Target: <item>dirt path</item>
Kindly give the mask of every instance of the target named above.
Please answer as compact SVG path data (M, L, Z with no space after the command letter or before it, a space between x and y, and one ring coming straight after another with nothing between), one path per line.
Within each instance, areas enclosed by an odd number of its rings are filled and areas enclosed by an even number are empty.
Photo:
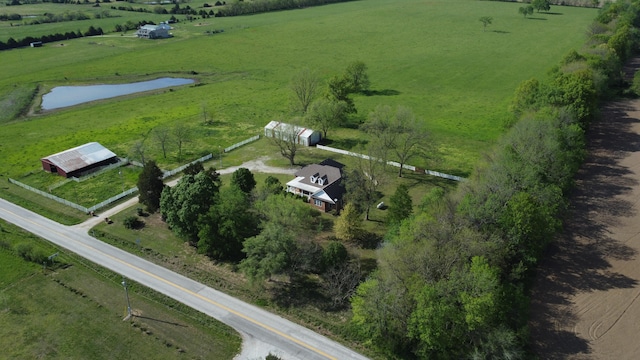
M292 167L290 168L284 168L268 166L265 163L270 157L262 157L257 159L246 162L238 166L228 167L223 169L217 170L218 173L223 174L230 174L234 172L238 169L244 167L255 173L282 174L288 174L293 175L299 168ZM134 205L138 204L138 197L136 196L103 212L98 212L98 215L88 219L82 223L74 226L74 227L86 229L87 231L103 221L104 221L105 217L110 217ZM179 179L175 179L165 184L169 186L173 186L177 183Z
M530 330L531 334L531 346L541 359L640 359L640 100L629 100L610 104L602 110L602 119L592 125L588 139L589 156L577 176L576 188L572 196L570 215L562 235L550 248L539 268L532 297Z

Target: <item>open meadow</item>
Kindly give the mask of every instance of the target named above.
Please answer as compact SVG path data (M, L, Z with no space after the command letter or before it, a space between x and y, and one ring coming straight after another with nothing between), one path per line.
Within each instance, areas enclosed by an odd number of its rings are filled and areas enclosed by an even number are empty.
M510 119L508 105L513 91L521 81L534 77L543 78L546 71L571 49L581 45L585 40L584 29L596 14L593 8L553 7L553 13L536 15L526 19L517 13L518 4L464 0L414 1L367 0L296 10L240 17L200 19L175 23L172 39L151 41L115 34L47 44L41 48L25 48L1 52L4 76L0 81L0 98L5 107L20 100L9 101L14 90L28 94L39 88L35 109L43 92L58 85L129 82L169 75L195 78L199 82L194 85L107 100L56 111L38 113L19 120L5 119L0 137L0 164L3 176L20 176L39 169L40 157L91 141L98 141L123 157L154 128L187 124L197 134L185 149L185 157L192 159L261 132L262 127L275 117L290 121L289 99L291 94L288 84L292 74L306 67L316 70L323 80L342 72L348 63L357 60L365 61L372 84L370 96L358 95L354 98L358 112L352 123L362 122L377 105L407 105L424 121L431 134L427 141L434 146L427 158L413 160L418 165L458 175L468 175L483 152L487 151L504 129L503 124ZM348 148L364 136L352 128L329 132L329 140ZM157 148L147 154L169 169L179 163L175 150L164 159ZM493 16L493 23L484 31L479 16ZM209 35L206 30L225 29L224 33ZM203 109L210 115L211 121L203 121ZM66 22L71 30L76 28L75 22ZM140 13L141 20L151 14Z
M2 357L14 359L57 358L86 358L97 359L152 358L157 359L202 358L231 359L240 349L240 337L231 329L208 317L133 283L128 284L132 310L136 317L129 321L122 321L126 311L125 295L118 275L83 261L76 256L56 248L13 226L1 221L0 228L3 234L0 255L0 345L3 350ZM27 244L47 255L57 253L56 264L44 270L41 264L26 261L11 250L20 244Z

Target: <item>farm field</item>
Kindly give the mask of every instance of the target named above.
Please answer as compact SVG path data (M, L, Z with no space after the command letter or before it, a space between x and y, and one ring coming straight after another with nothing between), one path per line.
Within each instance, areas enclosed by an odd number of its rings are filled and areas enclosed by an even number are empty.
M74 255L61 251L23 231L2 221L0 224L3 234L0 256L0 346L3 350L3 357L15 359L54 358L81 358L104 359L145 358L163 359L194 358L210 358L231 359L240 349L240 338L233 330L205 316L173 302L134 283L129 284L132 311L138 316L129 321L122 321L126 311L125 295L118 275L82 261ZM7 249L22 243L28 243L48 254L58 253L58 265L43 271L42 265L28 262Z
M576 188L572 197L572 208L563 233L549 250L549 254L541 263L533 290L530 323L532 348L541 359L634 359L640 357L640 345L635 340L640 319L640 270L638 255L640 251L640 208L640 150L638 146L640 139L640 100L613 101L602 108L602 118L591 126L589 137L589 154L576 179ZM634 65L638 70L638 60Z
M121 156L127 156L133 146L155 127L188 124L197 135L185 148L183 157L192 159L261 132L262 126L275 117L290 121L288 81L293 73L307 67L316 70L324 80L342 72L349 62L360 60L366 63L372 84L372 96L357 95L354 99L358 112L352 122L361 122L377 105L408 106L423 119L431 134L428 140L433 148L426 158L415 160L416 165L459 175L468 175L475 164L504 130L503 125L510 117L507 109L511 94L520 82L531 77L540 77L566 53L584 42L584 30L595 14L595 9L554 7L551 14L537 14L531 19L525 19L517 13L517 4L460 0L394 2L387 0L366 0L305 9L233 18L212 18L175 24L174 38L160 41L148 41L117 35L78 39L34 49L26 48L1 52L5 76L0 81L0 99L9 99L14 89L40 89L39 95L57 85L128 82L169 75L196 78L199 84L88 104L36 115L20 121L5 120L0 137L0 164L3 176L18 177L39 170L39 158L90 141L98 141ZM329 139L344 148L367 138L352 129L340 129L329 133ZM158 149L150 148L147 156L170 168L178 165L176 150L163 159ZM493 16L493 23L485 32L478 18L483 15ZM223 34L207 35L205 30L225 29ZM203 108L213 120L203 121Z

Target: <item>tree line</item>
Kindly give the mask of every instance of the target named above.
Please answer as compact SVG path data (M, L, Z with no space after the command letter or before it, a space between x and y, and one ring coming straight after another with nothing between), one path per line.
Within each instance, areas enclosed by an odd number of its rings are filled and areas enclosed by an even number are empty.
M4 50L30 46L31 43L39 41L43 43L53 42L77 38L87 36L94 36L103 34L103 31L101 27L96 28L91 25L88 30L83 33L79 31L75 32L58 33L54 34L39 36L41 37L34 37L28 36L22 39L17 40L11 37L5 42L0 41L0 50Z
M523 82L516 91L511 107L513 119L507 132L487 159L455 193L446 196L436 190L425 197L417 213L391 232L379 254L379 269L359 286L351 301L353 312L352 325L362 340L390 358L421 359L500 358L519 359L527 357L527 313L530 280L545 248L561 228L574 176L585 156L585 132L595 115L598 100L614 96L626 86L620 74L621 67L639 41L636 29L640 22L640 2L627 0L605 5L589 29L589 44L582 53L571 51L544 81L533 79Z
M265 0L263 1L239 1L226 5L225 7L218 10L215 15L216 17L237 16L276 11L295 9L299 9L312 6L316 6L351 1L353 0Z

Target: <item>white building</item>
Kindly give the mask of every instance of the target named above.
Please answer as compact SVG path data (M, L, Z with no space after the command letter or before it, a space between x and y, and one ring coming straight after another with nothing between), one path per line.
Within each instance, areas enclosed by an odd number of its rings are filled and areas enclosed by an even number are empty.
M143 26L138 29L136 33L137 37L142 38L156 39L157 38L168 38L171 36L169 32L172 28L167 24L161 23L158 25L152 25L148 24Z
M320 132L307 128L277 121L270 121L265 127L265 137L281 137L285 139L290 135L295 138L296 143L306 146L312 146L320 142L321 138ZM286 133L286 136L282 135Z

